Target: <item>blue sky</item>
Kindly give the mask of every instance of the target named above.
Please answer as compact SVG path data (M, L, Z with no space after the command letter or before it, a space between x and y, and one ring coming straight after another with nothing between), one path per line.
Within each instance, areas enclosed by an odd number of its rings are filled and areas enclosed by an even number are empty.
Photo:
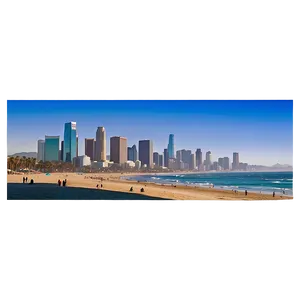
M8 118L7 142L8 146L8 154L19 152L37 151L37 139L44 139L44 135L59 135L63 138L64 122L76 121L79 138L79 154L84 154L84 138L91 138L95 137L97 126L104 126L107 134L107 151L109 155L109 136L123 136L128 138L128 145L137 144L140 139L152 139L154 144L154 151L162 153L164 148L167 148L168 136L172 132L175 136L175 150L184 149L196 150L196 148L201 148L203 152L212 151L213 161L220 157L229 156L232 161L232 152L240 152L240 161L256 164L272 165L278 162L292 164L293 148L293 102L289 100L264 100L260 101L236 100L225 100L221 101L211 100L182 100L178 101L164 100L123 100L119 101L55 100L51 101L37 100L32 101L24 100L12 100L7 102Z

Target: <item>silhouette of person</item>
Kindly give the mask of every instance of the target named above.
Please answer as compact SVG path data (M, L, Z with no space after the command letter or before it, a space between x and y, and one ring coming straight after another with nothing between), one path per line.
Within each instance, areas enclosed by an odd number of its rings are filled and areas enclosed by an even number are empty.
M61 186L61 180L59 178L58 182L58 186Z
M25 183L25 177L23 177L23 183Z
M245 190L245 194L247 197L247 190Z
M131 193L133 191L133 187L131 187L130 189Z
M273 197L275 197L275 190L273 193Z

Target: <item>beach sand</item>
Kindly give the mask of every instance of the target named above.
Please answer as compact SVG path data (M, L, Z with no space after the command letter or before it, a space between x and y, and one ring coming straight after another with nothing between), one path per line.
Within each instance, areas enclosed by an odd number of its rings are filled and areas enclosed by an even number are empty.
M268 194L263 194L248 192L247 196L241 192L236 194L231 191L212 188L206 188L186 186L177 186L175 187L146 182L141 182L125 180L121 180L119 177L129 175L125 173L99 173L95 174L59 173L52 173L48 176L44 174L12 175L7 175L8 189L8 199L78 199L87 200L91 199L124 200L162 200L166 199L175 200L277 200L292 199L294 198L282 195L273 196ZM22 183L23 175L29 178L28 183L32 178L35 184L31 185ZM67 178L67 187L59 187L57 183L59 179L62 181ZM99 186L103 183L103 188L96 189L97 183ZM140 192L140 188L144 188L144 193ZM133 186L133 192L128 191ZM131 172L129 176L135 176Z

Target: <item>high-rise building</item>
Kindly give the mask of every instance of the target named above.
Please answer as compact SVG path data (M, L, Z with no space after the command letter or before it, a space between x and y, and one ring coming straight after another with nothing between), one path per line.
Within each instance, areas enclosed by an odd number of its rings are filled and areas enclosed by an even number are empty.
M233 158L232 169L234 170L238 170L239 168L239 162L240 164L239 159L239 153L234 152L233 154Z
M96 137L96 146L94 159L97 161L105 161L106 159L106 132L104 127L99 127L97 128ZM126 154L127 152L127 145L126 147ZM126 155L126 159L125 162L127 159L127 153ZM127 144L127 141L126 142Z
M170 134L169 136L168 151L168 157L171 158L175 158L175 151L174 138L174 134Z
M223 169L225 170L229 170L230 168L230 161L229 157L224 157L223 160Z
M162 167L164 166L164 158L162 154L160 155L159 156L159 166Z
M38 145L37 158L37 162L42 161L44 161L45 144L45 140L38 140Z
M131 146L133 147L128 147L128 160L131 161L135 162L136 161L138 157L137 156L137 150L136 145Z
M168 153L168 149L164 149L164 155L163 153L164 157L164 167L167 167L168 169L168 164L169 158Z
M94 161L94 156L95 148L94 150L95 142L94 138L85 138L85 156L86 154L89 158L90 156L91 161Z
M127 138L123 137L119 137L115 136L110 138L110 160L117 164L124 164L127 160Z
M216 172L219 168L219 166L218 162L215 161L215 163L214 161L211 167L212 170L216 170Z
M190 157L189 169L192 170L193 170L197 167L196 166L195 154L191 154Z
M133 158L133 154L132 147L127 147L127 160L129 161L133 161L132 158Z
M181 169L183 163L182 158L182 150L177 150L176 153L176 157L177 169Z
M224 158L220 158L219 157L218 162L219 168L220 166L223 170L224 168Z
M59 136L45 136L44 161L59 161Z
M159 153L158 152L154 152L153 155L153 162L157 168L158 165L159 167Z
M64 147L64 141L61 141L61 150L60 154L61 152L60 160L63 161Z
M133 161L135 162L138 158L138 153L136 145L134 145L132 146L133 156Z
M198 169L200 165L201 166L203 162L202 161L202 153L201 149L197 149L196 152L196 166Z
M178 162L183 161L182 156L182 150L177 150L176 153L176 159Z
M139 141L139 160L140 160L142 165L144 165L146 164L148 168L152 168L153 166L153 144L152 140L143 140Z
M174 158L169 158L168 167L168 168L172 170L176 170L178 168L176 159Z
M212 161L212 155L211 151L207 151L209 152L206 152L206 170L210 170L211 169Z
M76 157L78 157L78 150L79 144L78 135L76 135Z
M76 122L67 122L69 123L65 123L64 134L64 142L63 157L63 161L68 162L73 162L73 158L78 156L76 155L77 149L76 126Z

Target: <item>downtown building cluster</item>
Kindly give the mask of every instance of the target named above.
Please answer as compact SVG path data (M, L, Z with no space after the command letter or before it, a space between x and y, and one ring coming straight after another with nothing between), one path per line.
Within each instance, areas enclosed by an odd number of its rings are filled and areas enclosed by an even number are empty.
M127 169L153 169L157 170L161 169L176 170L223 171L221 170L247 170L248 164L239 162L239 153L233 153L233 161L231 165L229 157L220 157L217 161L213 161L211 151L207 151L204 156L200 148L195 151L183 149L175 151L175 139L174 134L170 134L168 144L163 153L153 152L153 140L139 140L138 147L135 145L128 147L127 138L118 136L110 137L110 152L108 156L106 153L106 132L104 127L98 127L96 131L95 138L85 138L85 155L78 156L78 138L76 122L67 122L64 127L64 140L60 141L60 136L45 136L45 140L38 140L38 149L37 161L60 161L73 163L76 168L80 168L89 166L93 169L103 169L115 166Z

